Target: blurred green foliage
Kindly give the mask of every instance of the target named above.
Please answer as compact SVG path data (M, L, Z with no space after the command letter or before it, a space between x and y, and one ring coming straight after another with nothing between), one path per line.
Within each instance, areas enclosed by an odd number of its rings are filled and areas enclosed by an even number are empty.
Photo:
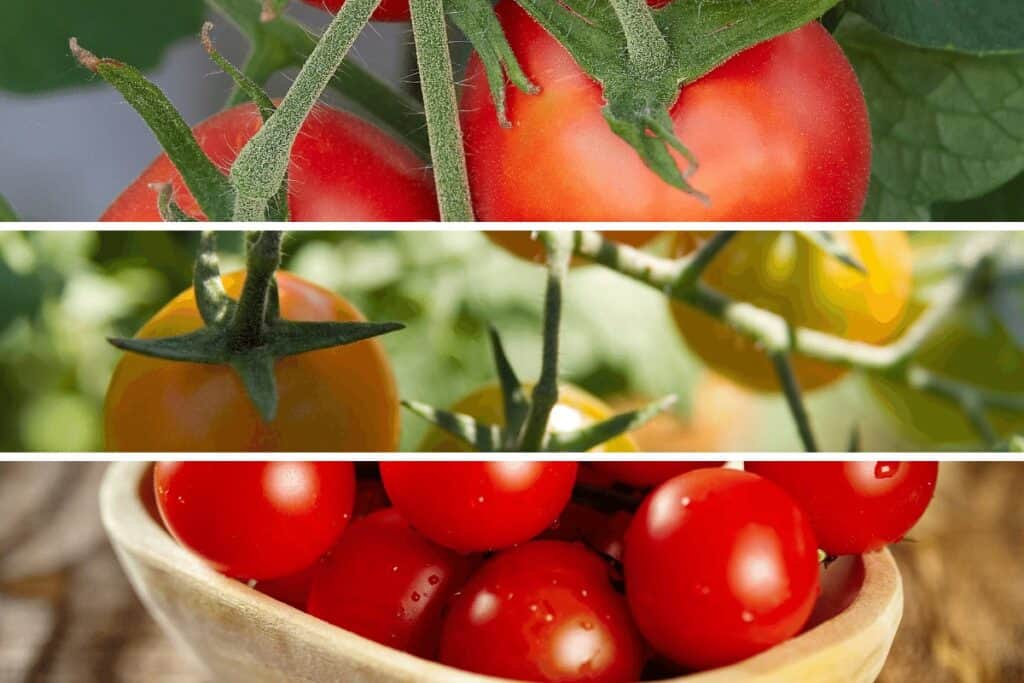
M74 451L102 449L102 403L111 371L121 354L104 340L111 335L131 335L174 294L189 286L198 233L185 231L97 232L0 232L0 450ZM500 329L511 359L523 380L535 378L539 367L541 314L545 269L510 256L475 232L291 232L285 242L285 267L352 300L371 320L399 320L408 328L381 339L393 362L402 396L445 407L480 384L494 380L486 329L488 321ZM598 266L574 268L566 286L561 355L562 377L602 397L679 394L679 413L689 413L701 369L680 343L661 294ZM865 403L859 382L851 379L808 399L823 444L842 449L856 423L868 448L899 447ZM798 449L792 423L780 399L751 397L758 407L748 446L752 449ZM222 270L241 267L241 232L220 235ZM403 416L403 450L415 449L426 425L407 412Z

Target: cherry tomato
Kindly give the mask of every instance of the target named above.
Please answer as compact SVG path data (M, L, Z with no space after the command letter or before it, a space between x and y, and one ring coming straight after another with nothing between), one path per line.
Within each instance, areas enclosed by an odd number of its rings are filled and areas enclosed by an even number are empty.
M523 259L539 263L545 263L546 257L543 245L533 238L530 231L483 231L486 237L509 252ZM606 238L635 247L641 247L649 242L659 235L660 231L601 231ZM571 265L581 265L587 262L574 257Z
M625 535L633 516L627 511L606 512L580 503L570 502L560 516L543 534L540 538L547 540L578 542L608 558L621 562Z
M390 22L409 21L410 17L409 0L382 0L372 16L373 20ZM344 0L302 0L306 4L320 8L332 13L337 13L344 4Z
M381 462L380 467L385 488L392 503L414 527L432 541L462 552L482 551L506 547L527 541L539 534L559 516L569 500L575 481L578 465L574 462Z
M614 413L604 402L579 388L568 384L559 386L559 400L549 416L548 431L553 433L574 431L580 428L611 417ZM487 424L504 426L505 418L501 390L497 384L488 384L469 394L451 407L451 411L468 415ZM465 442L438 428L431 428L425 436L418 450L422 452L465 452L471 450ZM637 450L635 442L627 433L611 440L592 450L596 452L631 452ZM532 389L532 385L525 385L527 395Z
M227 366L170 361L129 353L123 355L112 376L105 403L106 448L112 451L389 451L397 449L399 420L397 390L391 369L380 342L374 339L279 359L275 366L279 402L276 418L267 425L259 415L236 372ZM278 272L277 279L282 316L287 319L314 321L363 321L362 315L343 298L286 272ZM137 336L149 338L182 334L199 328L202 324L191 288L177 296L144 325ZM237 299L245 280L243 271L224 276L226 292Z
M296 573L310 566L337 541L350 519L354 496L354 470L349 462L158 462L154 470L154 486L159 512L168 530L180 543L199 555L218 571L241 579L272 579Z
M297 609L305 611L314 575L319 563L319 561L296 573L277 578L258 581L252 586L255 590Z
M748 462L744 468L776 483L790 494L808 515L820 548L831 555L856 554L871 551L902 539L924 513L933 496L938 474L938 464L934 462L802 462Z
M879 232L853 231L834 233L866 270L866 275L845 264L793 232L744 232L736 236L714 259L704 274L704 283L735 300L747 302L781 315L792 325L824 331L849 340L883 344L896 335L906 311L911 292L912 255L906 233L894 231ZM735 332L731 327L692 307L673 301L671 307L673 318L688 347L716 371L745 386L760 391L780 391L780 385L771 360L755 343ZM791 360L802 390L812 390L838 380L848 371L844 368L795 355ZM708 233L685 231L677 233L677 254L690 253Z
M819 590L817 547L808 518L788 494L772 482L752 474L728 469L700 469L675 477L655 489L637 511L626 536L624 562L627 598L640 630L656 651L680 665L694 670L728 665L764 650L798 633L810 614Z
M294 221L436 220L438 216L432 179L422 160L381 130L351 114L318 104L306 120L292 149L292 162L288 172L290 219ZM108 208L100 219L106 221L160 221L156 195L149 184L172 182L175 189L174 199L187 214L199 220L204 217L166 154L161 154ZM254 105L244 104L216 114L195 128L194 133L201 147L216 165L227 172L241 149L260 127L262 121Z
M506 87L509 128L500 127L481 61L476 54L470 59L461 104L469 176L476 214L480 220L715 221L770 220L852 220L860 216L869 182L871 140L866 105L853 69L830 34L817 21L746 50L697 81L684 87L669 112L677 135L701 163L690 182L711 199L707 203L666 183L647 167L633 148L611 131L601 111L606 104L600 87L559 43L511 0L504 0L496 7L507 37L526 74L542 89L539 95L529 95L510 85Z
M453 601L443 627L440 658L443 663L482 674L526 681L624 683L638 680L644 660L644 648L622 597L611 588L603 561L579 545L553 541L537 541L502 553L485 563Z
M474 560L431 543L410 527L397 511L389 508L380 510L352 524L324 562L317 569L309 596L308 609L310 614L375 641L423 657L435 657L438 645L443 607L468 576Z

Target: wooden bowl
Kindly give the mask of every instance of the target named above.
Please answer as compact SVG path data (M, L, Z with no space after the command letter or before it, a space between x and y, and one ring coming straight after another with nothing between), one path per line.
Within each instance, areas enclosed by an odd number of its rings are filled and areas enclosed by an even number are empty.
M496 683L499 679L477 675L427 661L376 643L329 624L264 595L207 567L199 558L176 543L154 517L142 494L150 484L148 463L124 462L110 465L99 493L102 519L113 546L137 594L164 630L197 658L216 680L250 682L292 680L362 683ZM856 683L873 681L881 670L902 615L902 586L898 569L890 553L886 550L835 562L823 576L823 593L809 627L795 638L735 665L672 679L672 683L729 683L781 681Z

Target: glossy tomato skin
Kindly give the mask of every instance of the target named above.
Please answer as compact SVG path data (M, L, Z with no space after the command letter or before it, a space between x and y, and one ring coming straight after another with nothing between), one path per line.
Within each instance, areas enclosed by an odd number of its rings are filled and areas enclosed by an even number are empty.
M853 341L881 344L896 337L906 314L912 286L912 253L906 233L900 231L854 231L833 233L865 268L864 275L792 232L742 232L719 253L704 274L704 283L735 300L747 302L778 314L793 325L819 330ZM724 323L692 307L673 301L670 308L677 328L690 349L717 372L750 389L767 392L782 390L772 363L762 349ZM847 374L846 368L794 355L791 360L801 388L806 391L830 384ZM680 255L691 253L711 233L692 231L677 232L675 252Z
M354 498L354 471L350 462L158 462L154 469L154 489L159 512L168 530L180 543L199 555L220 572L242 579L273 579L294 574L310 566L335 543L349 522Z
M592 463L593 468L599 472L608 476L616 481L637 488L650 488L681 474L698 469L720 467L724 462L641 461L601 461Z
M831 555L857 554L872 551L902 539L924 513L933 496L938 476L938 462L802 462L747 462L744 469L773 481L790 494L807 514L820 548Z
M654 490L639 508L626 535L624 562L627 599L642 634L659 653L687 669L705 669L729 664L758 653L797 634L810 614L819 590L817 547L808 519L789 495L770 481L752 474L728 469L700 469L675 477Z
M380 463L384 486L392 503L415 529L434 542L461 552L476 552L503 548L527 541L539 534L559 516L568 502L575 482L577 467L575 462L389 462Z
M562 384L559 388L559 400L549 416L548 432L568 432L611 417L614 413L604 402L579 388L569 384ZM470 393L451 407L451 411L468 415L487 424L504 426L505 418L501 390L497 384L488 384ZM422 452L465 452L471 450L465 442L438 428L431 428L424 437L418 450ZM633 452L637 450L635 442L627 433L609 441L594 449L595 452ZM528 394L532 389L532 385L528 384L523 387Z
M372 19L379 21L393 22L402 21L409 21L410 17L409 0L383 0L372 15ZM337 13L344 4L344 0L302 0L306 4L320 8L332 13Z
M542 243L534 239L530 231L484 231L485 236L491 241L503 248L510 253L523 259L542 264L547 260ZM635 231L601 231L605 237L611 240L635 247L642 247L659 235L660 231ZM572 265L585 265L587 261L573 257Z
M525 681L624 683L638 680L644 661L644 646L632 622L624 599L611 588L603 561L579 544L550 541L536 541L504 552L486 562L453 601L443 627L440 659L443 663L477 673Z
M436 656L443 608L468 576L477 559L463 556L430 542L412 528L396 510L387 507L353 523L315 573L308 601L308 613L387 646L430 659Z
M257 581L252 586L255 590L297 609L305 611L314 575L320 561L320 559L311 565L295 573L276 578Z
M585 74L562 46L511 0L504 0L496 7L510 44L528 76L543 90L532 96L510 86L505 89L511 129L500 127L478 55L471 57L461 104L469 176L477 217L482 220L690 221L702 220L853 220L861 214L868 184L871 141L866 105L853 69L832 37L817 21L756 46L736 56L696 82L685 87L670 111L676 134L701 163L690 182L710 198L709 204L666 183L644 165L635 150L611 131L601 112L604 102L600 86Z
M280 401L275 419L269 425L262 420L234 370L224 366L160 360L126 352L115 369L106 395L105 412L106 448L111 451L391 451L397 449L399 417L397 390L390 365L378 340L372 339L280 359L274 367ZM323 321L360 321L364 317L343 298L286 272L276 273L282 316L290 320ZM141 328L139 338L150 338L182 334L199 328L202 324L191 289L172 300ZM244 281L244 272L235 272L223 277L228 295L238 298Z
M323 105L317 105L303 125L292 149L292 160L288 172L290 221L364 221L436 220L438 216L432 179L422 160L381 130L351 114ZM171 182L175 188L174 199L186 213L199 220L204 217L166 154L161 154L108 208L100 219L104 221L160 221L155 193L149 184ZM193 131L201 147L214 163L226 173L242 148L261 126L261 119L254 105L244 104L216 114L197 126Z

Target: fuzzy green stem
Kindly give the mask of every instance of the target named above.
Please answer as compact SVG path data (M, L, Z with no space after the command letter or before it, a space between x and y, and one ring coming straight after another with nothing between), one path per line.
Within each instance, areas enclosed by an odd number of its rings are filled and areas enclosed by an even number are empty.
M280 264L282 235L281 231L263 231L249 243L246 266L246 277L236 311L230 323L231 344L238 350L257 347L263 343L266 328L268 303L272 280L276 271Z
M303 123L330 82L351 46L381 0L347 0L330 24L313 50L275 113L247 143L232 166L230 177L237 192L235 219L252 221L257 214L262 221L268 203L280 189L287 173L292 146Z
M470 221L474 220L454 81L442 0L410 0L411 16L432 160L441 219L447 221Z
M641 76L652 76L667 65L670 53L667 42L654 20L651 9L645 0L609 0L619 20L625 36L630 62Z

